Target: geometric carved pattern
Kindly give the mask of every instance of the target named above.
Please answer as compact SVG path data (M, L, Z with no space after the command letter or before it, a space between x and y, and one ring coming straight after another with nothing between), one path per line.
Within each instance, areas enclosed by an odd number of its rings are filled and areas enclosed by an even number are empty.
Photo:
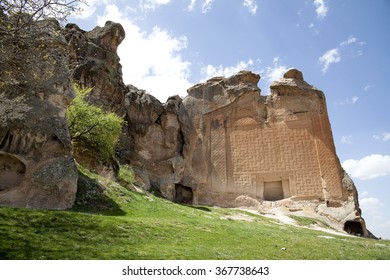
M312 195L322 196L321 179L317 156L315 148L313 135L309 132L312 127L307 127L304 129L291 129L284 125L273 124L272 127L262 127L259 125L250 129L238 129L230 133L230 142L232 154L232 158L234 185L245 187L252 184L251 180L252 175L258 173L278 173L289 172L295 177L296 187L292 194L301 196Z
M234 126L238 126L253 125L253 124L255 125L257 124L255 120L253 118L247 117L246 118L242 118L235 122L234 125Z
M230 184L234 188L229 191L244 193L251 193L259 187L259 178L271 174L276 181L288 178L291 196L309 196L324 197L323 189L325 180L326 190L332 197L342 197L342 188L340 182L340 176L333 150L329 148L330 143L325 141L333 141L332 137L327 137L318 138L318 134L322 131L330 131L330 128L322 128L321 120L308 118L284 122L275 122L268 124L263 124L250 117L243 117L230 124L224 113L209 115L210 138L211 184L214 191L223 191Z
M219 119L218 117L213 120L213 124L211 128L211 161L212 165L213 185L217 187L220 186L226 186L227 182L226 177L227 168L226 167L226 158L225 135L225 131L222 119L220 115Z

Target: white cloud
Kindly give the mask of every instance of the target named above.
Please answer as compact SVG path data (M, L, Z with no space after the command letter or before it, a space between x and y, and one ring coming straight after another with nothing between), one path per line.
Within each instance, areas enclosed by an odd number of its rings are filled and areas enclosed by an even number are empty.
M340 46L350 45L349 44L355 43L357 42L357 38L351 35L350 35L348 39L344 41L343 40L340 44Z
M202 0L203 2L201 8L202 13L206 14L207 13L212 9L213 2L216 0ZM190 11L193 11L195 8L197 1L198 0L191 0L187 8L189 12Z
M384 133L380 134L382 135L373 135L373 138L376 140L389 141L390 139L390 133L388 132Z
M373 87L373 85L367 84L363 89L364 91L368 91L369 89Z
M328 8L325 3L324 0L314 0L314 4L316 7L316 9L317 17L322 20L323 19L325 18L328 12Z
M96 11L99 6L107 5L109 4L108 0L88 0L88 1L84 3L82 2L78 4L78 8L82 9L80 10L82 11L78 14L73 15L73 17L80 19L86 19L91 17Z
M370 197L365 197L361 199L360 198L359 203L360 207L362 208L364 212L367 212L367 214L374 215L378 215L380 210L383 206L383 205L378 198Z
M156 26L150 33L144 32L121 12L116 5L108 5L103 16L98 18L98 25L104 25L105 21L115 19L115 21L121 23L125 30L126 36L123 42L118 48L118 54L121 60L124 82L146 90L152 94L162 102L165 102L169 96L177 94L180 95L185 95L187 90L192 84L188 81L190 62L183 60L179 52L187 47L187 39L185 36L179 37L174 37L166 31Z
M172 0L140 0L139 6L144 10L154 10L160 6L168 4Z
M327 51L319 58L319 62L323 65L322 72L326 73L330 65L336 63L340 62L341 58L341 54L340 51L345 51L346 47L351 44L355 45L362 46L366 43L358 41L358 39L352 35L350 35L347 40L345 40L340 43L338 48L334 48ZM357 56L362 56L364 51L360 50L351 51L354 48L349 48L350 50L352 54L353 52L352 58L355 58ZM370 88L366 86L363 90L367 90ZM356 101L351 100L354 104L357 100L355 97Z
M273 66L269 66L266 68L264 77L268 84L269 84L273 81L280 79L283 75L288 69L287 66L281 65L280 64L280 59L279 57L275 57L273 60Z
M288 69L286 66L280 65L276 65L272 67L267 67L265 78L266 78L268 83L280 79L283 75Z
M364 46L366 42L358 41L358 39L352 35L350 35L347 39L343 41L339 44L340 48L345 48L350 45L354 45L360 47ZM356 47L352 47L354 48L350 48L350 53L351 51L352 58L358 57L363 55L364 53L362 49L356 49Z
M348 104L354 104L358 101L359 97L358 96L354 96L351 98L347 98L346 101Z
M337 63L341 60L341 56L338 49L336 48L326 51L319 59L319 62L323 65L322 72L325 73L326 73L328 69L331 64Z
M363 192L360 196L359 203L361 209L367 225L368 229L372 232L378 237L390 238L390 221L386 212L385 204L379 199L375 197L371 197L367 192Z
M204 0L202 7L202 13L206 13L210 11L212 9L212 5L214 1L215 0Z
M220 76L224 76L226 77L231 76L242 70L251 70L251 69L254 64L253 60L249 59L248 61L242 61L238 62L235 66L229 66L225 67L221 65L217 66L210 65L210 64L206 66L201 68L201 73L203 77L202 82L203 82L213 77Z
M252 15L255 15L257 11L258 6L257 5L256 1L254 0L244 0L243 3L243 4L248 10Z
M352 135L348 135L350 136L342 136L341 141L341 143L346 144L352 144Z
M363 180L367 180L379 177L388 176L390 175L390 155L384 155L375 154L368 156L359 160L349 159L342 163L343 168L353 177Z
M346 98L345 101L342 101L334 102L334 106L338 107L339 106L343 106L347 104L352 105L354 105L359 99L359 97L358 96L354 96L350 98Z
M382 140L385 141L389 141L390 139L390 133L383 133L383 136Z
M196 0L191 0L190 4L188 6L188 10L190 11L194 10L196 2Z

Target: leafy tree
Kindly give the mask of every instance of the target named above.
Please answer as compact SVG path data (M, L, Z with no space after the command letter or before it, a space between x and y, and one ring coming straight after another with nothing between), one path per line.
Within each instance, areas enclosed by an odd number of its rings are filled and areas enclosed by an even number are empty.
M68 121L68 124L72 140L79 146L87 149L99 159L105 161L109 160L113 156L115 147L118 141L124 122L125 121L113 113L106 113L103 109L88 103L87 99L87 95L91 92L92 88L83 88L77 85L75 85L76 96L68 108L66 113Z

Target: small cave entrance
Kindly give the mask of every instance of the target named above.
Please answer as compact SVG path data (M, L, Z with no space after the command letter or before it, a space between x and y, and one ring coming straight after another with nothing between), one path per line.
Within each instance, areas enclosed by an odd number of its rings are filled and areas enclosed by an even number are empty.
M264 182L264 200L269 201L275 201L284 199L284 197L282 181L272 181L268 182Z
M175 197L174 202L184 204L192 204L193 202L193 192L192 188L184 186L180 184L175 184Z
M345 231L350 234L358 236L362 236L364 235L362 226L360 222L358 221L347 221L344 225L344 231Z
M0 154L0 191L4 191L17 186L23 181L26 170L25 164L18 159L12 155L8 154Z

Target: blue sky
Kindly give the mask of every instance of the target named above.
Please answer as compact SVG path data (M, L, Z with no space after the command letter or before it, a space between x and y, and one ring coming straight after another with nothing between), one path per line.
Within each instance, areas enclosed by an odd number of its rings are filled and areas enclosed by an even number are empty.
M124 74L124 82L145 89L163 102L170 96L176 94L184 97L188 87L214 76L228 76L244 69L253 71L261 75L260 87L264 96L268 93L270 81L280 78L289 67L300 68L307 83L314 85L325 93L337 152L342 164L352 177L359 191L361 207L369 229L379 237L390 239L390 99L386 70L390 64L389 48L390 44L390 1L384 0L173 0L89 0L83 12L68 21L77 23L83 30L90 30L97 25L103 26L106 20L120 22L125 28L126 38L118 50Z

